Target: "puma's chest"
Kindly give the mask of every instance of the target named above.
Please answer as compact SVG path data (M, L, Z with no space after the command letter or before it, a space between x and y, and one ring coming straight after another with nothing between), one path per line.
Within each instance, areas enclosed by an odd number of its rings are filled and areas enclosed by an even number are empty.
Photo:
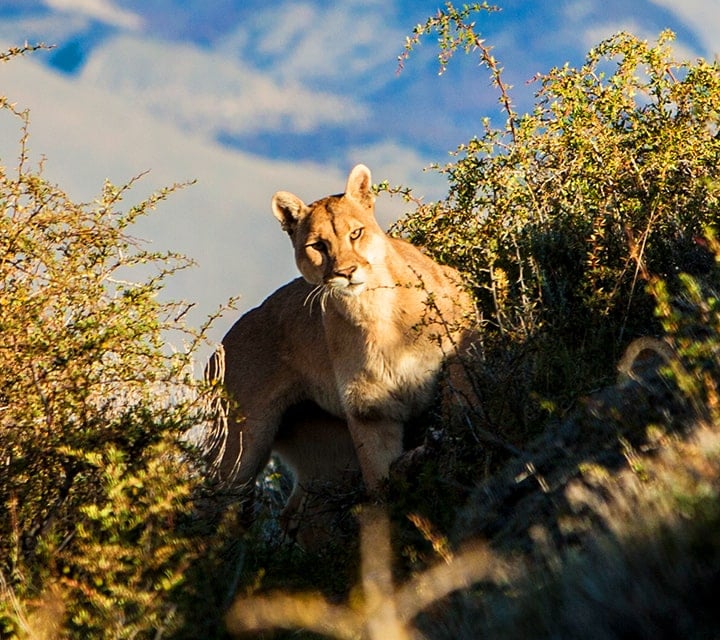
M336 352L333 363L339 395L346 412L350 414L389 417L403 421L426 407L432 399L433 388L442 364L441 350L424 338L412 344L399 346L366 342L361 353Z
M443 361L442 349L433 335L433 331L424 320L425 304L416 300L398 300L397 291L410 291L393 286L377 288L355 298L345 298L330 305L323 317L323 327L329 355L335 377L338 396L346 414L375 416L403 421L415 413L427 407L431 400L435 382Z

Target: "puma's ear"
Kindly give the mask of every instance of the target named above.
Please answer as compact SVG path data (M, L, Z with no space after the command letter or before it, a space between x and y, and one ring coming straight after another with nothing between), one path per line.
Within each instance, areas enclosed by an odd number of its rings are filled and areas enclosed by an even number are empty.
M372 183L370 170L365 165L359 164L354 167L351 171L348 178L345 191L345 195L350 197L369 207L372 206L375 200L375 195L372 190Z
M279 221L284 231L292 235L298 223L304 216L307 210L307 206L300 198L293 194L285 191L280 191L275 194L272 199L272 209L275 216Z

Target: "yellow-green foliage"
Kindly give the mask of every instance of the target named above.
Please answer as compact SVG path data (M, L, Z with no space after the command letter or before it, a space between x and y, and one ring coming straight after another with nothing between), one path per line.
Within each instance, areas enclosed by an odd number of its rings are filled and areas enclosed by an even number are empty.
M7 636L52 637L53 624L72 637L149 637L172 625L175 607L170 596L183 581L183 573L200 548L181 535L179 525L188 512L198 473L181 435L204 418L199 385L194 381L192 353L204 336L174 320L183 308L158 300L164 278L187 263L182 257L148 254L129 237L127 228L177 187L162 191L122 212L120 203L135 181L120 189L106 183L95 203L78 204L43 178L41 167L34 168L25 153L29 118L2 100L0 117L17 119L22 138L16 167L4 161L0 171L0 461L0 575L4 589L0 598L0 635ZM172 352L164 344L169 330L179 331L190 347Z
M507 119L504 127L495 127L485 118L483 133L458 149L455 161L441 168L451 183L447 199L418 209L401 222L399 229L472 276L481 297L488 330L509 331L525 336L545 325L566 324L578 316L555 317L557 311L593 311L600 319L615 312L627 316L627 304L649 274L672 275L693 248L705 225L717 221L720 141L717 136L720 107L720 68L704 61L678 63L671 54L672 33L663 33L655 47L628 34L614 36L591 51L583 68L565 66L535 77L538 90L536 107L530 115L515 113L495 61L469 25L462 22L466 12L449 12L440 23L459 21L456 28L479 47L500 88ZM440 28L435 17L421 32Z
M664 280L655 280L649 285L656 302L656 314L679 356L667 365L666 373L677 385L700 420L709 424L720 425L720 301L718 297L718 279L701 279L682 272L679 276L680 285L674 296ZM705 239L714 257L716 265L720 262L720 245L713 232L709 231Z
M674 61L668 33L652 45L622 33L593 48L581 69L564 66L537 77L537 103L531 114L516 113L500 67L470 21L472 12L491 10L486 4L457 9L450 3L409 37L402 63L423 35L438 33L442 68L457 49L478 53L496 85L506 118L502 127L484 119L481 134L461 147L443 170L450 183L446 200L417 207L396 229L466 274L480 304L482 337L474 373L482 411L440 426L429 460L411 458L387 488L395 547L405 559L392 572L387 520L377 515L361 537L360 581L354 590L353 546L339 536L317 557L280 542L282 535L262 518L243 542L232 533L233 519L216 517L217 494L198 504L203 475L181 434L208 418L202 390L192 376L192 352L204 336L177 323L184 309L158 300L164 278L186 263L181 257L146 253L128 234L129 226L167 196L175 186L123 211L120 202L139 187L105 185L94 204L80 205L47 181L26 157L27 116L0 100L0 117L18 117L22 138L19 163L0 163L0 587L1 637L224 637L218 624L238 593L226 620L235 631L300 626L340 637L406 637L420 629L429 637L576 637L590 631L603 640L631 627L638 637L658 637L633 616L700 636L717 622L701 598L714 594L720 556L717 532L720 319L717 227L720 161L720 69L716 63ZM615 366L625 345L640 334L661 337L671 353L663 376L615 383ZM480 532L491 542L454 555L451 543ZM186 352L165 348L167 332L180 330L191 344ZM456 587L464 590L447 610L432 603ZM305 593L299 598L261 592L291 586ZM580 403L579 396L602 385L606 388ZM427 562L437 552L444 564Z
M438 168L449 177L449 193L445 200L420 206L399 223L396 230L464 272L477 292L484 330L484 354L489 360L482 385L487 401L506 396L509 402L491 409L496 424L509 425L510 433L524 435L536 428L544 407L564 408L578 395L607 380L624 346L637 335L660 333L646 285L660 277L674 291L678 272L703 273L713 267L702 241L705 227L717 225L720 188L720 66L705 61L679 62L673 57L671 32L662 33L654 45L623 32L592 48L582 68L563 66L536 76L537 98L532 113L517 114L500 68L486 42L473 30L472 11L488 9L484 4L458 10L448 3L443 11L415 29L405 48L404 61L422 36L438 33L442 69L456 49L477 53L495 83L506 120L499 126L486 117L479 135L457 149L453 161Z
M267 560L229 610L228 623L236 631L299 627L334 637L405 638L421 631L426 638L614 638L630 633L636 637L704 637L718 622L713 605L720 559L717 531L720 327L717 293L719 248L712 230L718 222L720 67L703 61L681 63L674 61L667 32L653 46L628 34L619 34L593 49L581 69L558 68L538 77L538 102L532 114L517 115L497 62L470 23L471 10L490 10L486 4L456 10L450 3L409 37L402 63L424 34L438 33L442 69L456 50L477 51L497 86L507 120L499 129L486 119L482 134L459 149L453 162L441 168L449 177L449 196L441 202L420 206L397 225L396 230L428 248L438 259L463 269L477 293L484 326L476 381L484 412L457 426L442 425L446 439L419 472L391 479L388 492L401 562L394 562L367 522L361 533L361 557L359 581L341 606L313 591L315 576L297 596L281 587L301 582L289 563L277 567ZM617 381L615 366L628 342L641 335L654 336L649 363L638 358L639 379ZM423 584L440 575L481 583L443 604L434 603L445 591ZM525 449L515 458L489 459L490 439L478 437L478 426ZM479 535L490 539L492 552L472 557L453 553L449 543ZM447 538L423 526L428 517L449 532ZM423 536L409 534L402 521L409 517ZM671 354L661 375L655 369L666 350ZM434 553L443 556L442 565L427 561Z

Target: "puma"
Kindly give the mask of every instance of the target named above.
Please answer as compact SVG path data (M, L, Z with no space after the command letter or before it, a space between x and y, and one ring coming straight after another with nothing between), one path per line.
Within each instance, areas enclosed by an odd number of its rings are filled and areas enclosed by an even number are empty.
M274 450L292 468L296 483L286 511L297 509L312 483L352 477L359 470L367 490L374 493L388 473L391 463L402 454L403 424L429 406L443 362L463 348L474 307L455 270L438 264L408 242L386 235L376 221L369 168L358 164L349 174L344 194L326 197L308 205L295 195L280 190L272 199L272 211L292 241L296 263L302 277L289 283L239 319L223 339L224 368L217 353L211 367L217 375L223 367L224 385L231 402L226 432L218 462L220 477L235 486L245 486L249 492Z

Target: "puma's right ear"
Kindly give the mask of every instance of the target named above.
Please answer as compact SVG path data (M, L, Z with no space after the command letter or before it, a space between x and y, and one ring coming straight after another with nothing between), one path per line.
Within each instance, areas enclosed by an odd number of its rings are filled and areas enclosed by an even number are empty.
M307 206L300 198L293 194L285 191L280 191L275 194L272 199L272 209L275 216L279 221L284 231L292 235L298 223L304 216L307 210Z
M372 190L372 182L370 170L365 165L359 164L352 169L348 177L345 191L345 195L350 197L367 206L372 207L375 200L375 196Z

